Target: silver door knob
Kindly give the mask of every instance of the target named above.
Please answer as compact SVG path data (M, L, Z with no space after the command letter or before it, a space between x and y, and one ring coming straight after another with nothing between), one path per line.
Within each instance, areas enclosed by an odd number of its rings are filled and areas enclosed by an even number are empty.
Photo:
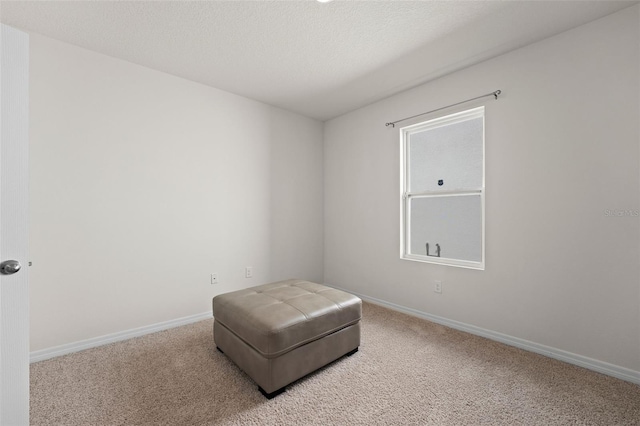
M21 265L18 261L14 260L8 260L1 263L0 264L0 274L9 275L13 274L17 272L21 269Z

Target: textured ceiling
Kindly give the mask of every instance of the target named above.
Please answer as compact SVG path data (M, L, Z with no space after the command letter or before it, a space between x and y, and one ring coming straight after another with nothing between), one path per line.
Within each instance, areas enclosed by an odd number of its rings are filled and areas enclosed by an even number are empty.
M311 0L296 1L48 1L0 2L0 19L3 23L264 102L322 120L331 118L442 75L585 23L637 3L612 1L336 1L324 4Z

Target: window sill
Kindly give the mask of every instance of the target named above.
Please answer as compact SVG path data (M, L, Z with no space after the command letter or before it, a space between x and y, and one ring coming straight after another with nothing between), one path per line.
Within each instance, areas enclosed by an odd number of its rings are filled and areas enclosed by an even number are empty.
M444 258L435 257L431 257L412 255L404 254L399 258L403 260L434 264L464 268L469 269L481 270L485 270L485 266L484 262L478 262Z

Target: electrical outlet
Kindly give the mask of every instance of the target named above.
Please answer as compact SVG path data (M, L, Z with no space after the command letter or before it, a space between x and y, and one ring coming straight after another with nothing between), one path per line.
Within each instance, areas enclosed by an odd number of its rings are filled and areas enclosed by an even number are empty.
M218 284L218 274L216 273L212 273L211 276L211 285Z
M434 292L437 293L442 293L442 282L438 280L437 280L435 281L434 282Z
M245 268L245 277L248 278L252 278L253 276L253 268L249 266Z

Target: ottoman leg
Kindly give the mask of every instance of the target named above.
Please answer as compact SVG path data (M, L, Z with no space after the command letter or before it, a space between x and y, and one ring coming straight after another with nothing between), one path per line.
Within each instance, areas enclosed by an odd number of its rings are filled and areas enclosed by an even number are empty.
M274 391L275 392L268 393L265 391L259 386L258 387L258 388L263 395L269 400L277 396L286 391L286 387L283 387L279 389Z
M358 347L353 350L347 353L346 356L350 356L356 353L357 351L358 353L359 347Z

